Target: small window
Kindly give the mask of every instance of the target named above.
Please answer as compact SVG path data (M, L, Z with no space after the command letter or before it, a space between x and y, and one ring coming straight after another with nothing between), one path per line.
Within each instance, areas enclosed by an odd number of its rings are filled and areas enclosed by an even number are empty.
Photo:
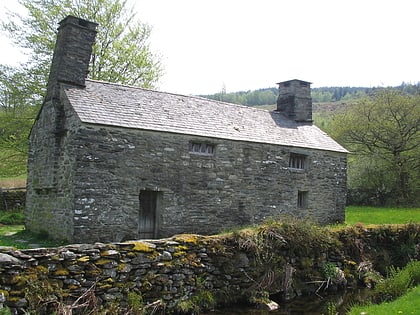
M214 153L214 145L206 143L189 142L189 152L191 153L203 155L213 155Z
M298 195L297 204L298 208L307 208L308 203L307 198L308 200L308 192L306 191L298 191Z
M290 155L289 164L289 168L298 169L305 169L306 165L306 156L304 155L291 153Z

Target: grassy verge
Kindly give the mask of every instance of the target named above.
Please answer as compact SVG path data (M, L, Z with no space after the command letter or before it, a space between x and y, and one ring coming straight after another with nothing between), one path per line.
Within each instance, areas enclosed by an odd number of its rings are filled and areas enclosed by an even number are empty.
M32 233L26 231L23 225L0 225L0 246L7 246L14 247L20 249L32 248L49 247L56 247L64 244L50 240L44 235L40 235Z
M397 314L395 315L403 314L419 314L420 306L420 286L417 286L409 291L407 294L391 302L382 303L378 305L372 304L364 306L355 306L346 314L351 315L358 315L362 314L371 315L384 315Z
M420 208L382 208L376 207L354 206L347 206L346 209L346 224L352 225L357 223L370 224L404 224L412 222L413 223L420 223Z

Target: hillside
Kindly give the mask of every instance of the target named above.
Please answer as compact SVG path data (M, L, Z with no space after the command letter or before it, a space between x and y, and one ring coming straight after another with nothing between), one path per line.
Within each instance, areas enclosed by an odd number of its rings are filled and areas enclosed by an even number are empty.
M199 95L199 96L211 99L238 104L252 106L258 106L276 103L278 94L278 87L270 87L255 90L232 92L227 93L224 89L218 93L206 95ZM339 102L346 102L364 97L371 94L376 90L384 88L382 87L322 87L318 88L312 88L311 92L313 103L328 104ZM395 88L409 94L416 94L420 93L420 82L415 84L407 83L403 83L399 86L393 87Z

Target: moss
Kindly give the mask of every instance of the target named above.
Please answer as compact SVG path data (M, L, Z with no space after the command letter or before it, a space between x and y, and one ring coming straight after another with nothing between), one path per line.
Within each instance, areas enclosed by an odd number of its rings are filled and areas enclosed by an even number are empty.
M8 302L12 304L16 303L21 300L21 298L17 296L12 296L14 297L9 297Z
M15 275L11 280L11 283L16 285L19 286L25 286L25 284L29 281L33 281L37 279L37 275L35 274L30 273L28 274Z
M55 277L56 276L65 276L69 275L69 271L67 269L63 268L60 268L58 269L54 272Z
M128 258L132 258L136 257L136 254L133 252L128 252L127 255Z
M98 288L102 290L106 290L111 288L114 286L111 284L105 284L101 285L98 285Z
M109 283L109 284L113 284L115 282L114 279L113 279L109 277L109 278L104 279L102 282Z
M199 238L199 236L195 234L181 234L174 236L174 240L178 242L184 243L197 244L198 244Z
M58 255L53 255L51 258L52 261L60 261L60 256Z
M127 265L128 264L123 263L119 263L121 264L118 264L117 269L118 272L124 271L126 269Z
M85 271L86 278L87 277L89 277L94 278L102 274L102 270L100 269L93 269Z
M176 248L177 251L184 251L188 250L188 247L184 245L178 245Z
M48 268L47 268L43 266L39 265L35 267L36 272L38 272L42 274L48 274Z
M79 258L78 257L77 261L82 263L87 262L91 259L90 258L89 256L83 256Z
M113 260L109 259L102 258L98 260L95 263L95 264L100 266L105 265L109 263L113 262Z
M23 296L24 294L24 292L20 290L11 290L11 291L7 293L10 296Z
M124 243L126 244L130 244L134 245L131 249L131 250L136 251L150 253L155 251L155 248L150 244L140 241L131 241L129 242Z
M9 292L6 290L0 290L0 295L2 295L6 297L6 299L9 295Z
M184 251L178 251L172 254L174 255L171 255L175 258L178 258L186 255L186 252Z

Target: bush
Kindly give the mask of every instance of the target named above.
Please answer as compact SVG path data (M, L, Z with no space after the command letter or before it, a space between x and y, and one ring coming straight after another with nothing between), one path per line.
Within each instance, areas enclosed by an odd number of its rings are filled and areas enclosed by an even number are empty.
M11 212L0 212L0 222L1 224L10 225L23 225L25 220L25 215L24 217L23 211L15 211Z
M375 293L376 299L380 301L380 302L393 300L402 295L406 293L409 288L420 284L420 261L412 261L403 269L391 267L388 272L388 277L381 282L376 285L375 289Z

